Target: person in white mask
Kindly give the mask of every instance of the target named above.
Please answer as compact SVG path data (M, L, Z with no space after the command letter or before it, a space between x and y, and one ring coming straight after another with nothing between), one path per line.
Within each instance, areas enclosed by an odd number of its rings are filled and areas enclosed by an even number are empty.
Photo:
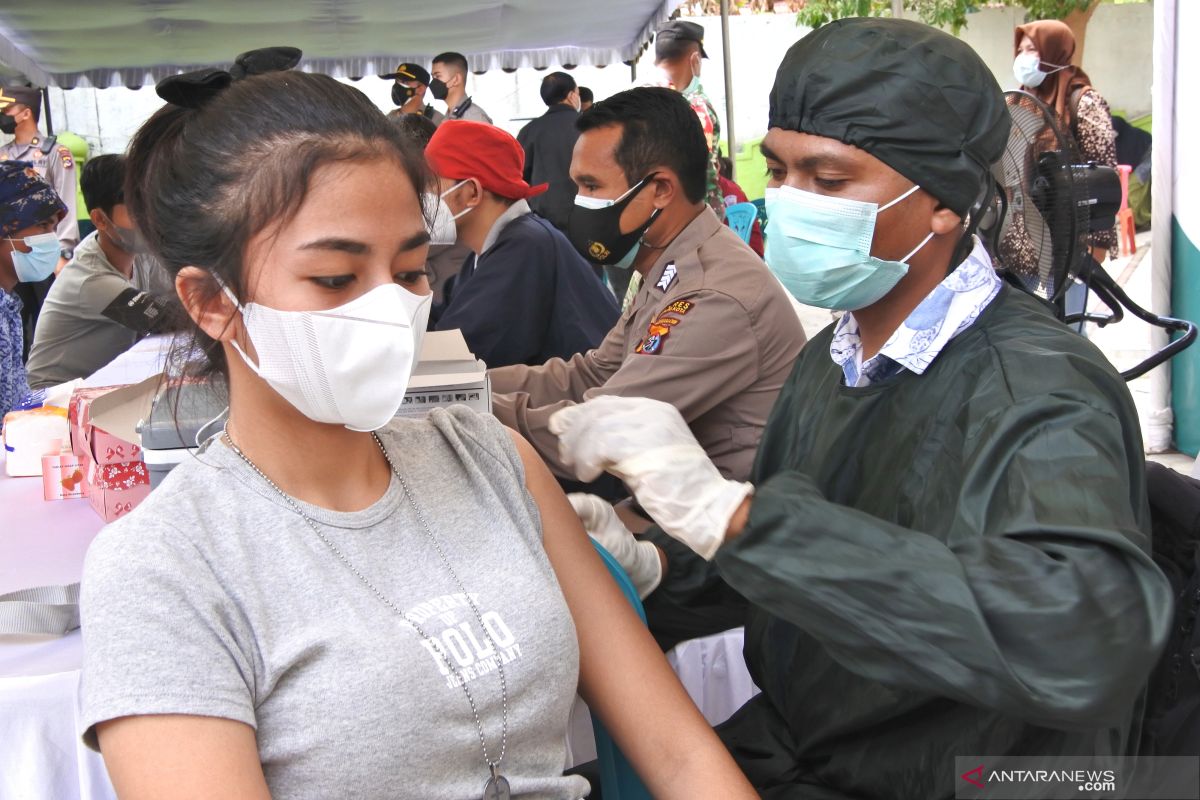
M535 454L490 416L452 407L418 419L395 420L419 349L429 300L424 264L430 236L419 193L429 181L420 154L360 91L320 74L273 71L238 79L208 70L165 79L157 90L169 102L138 131L129 150L127 203L150 248L170 271L207 365L228 377L228 422L140 505L99 534L87 555L81 599L85 656L80 723L85 742L100 749L117 794L124 797L580 798L589 788L580 776L564 775L566 721L578 691L600 715L651 791L664 798L753 795L607 573L567 501ZM274 60L269 50L238 59L252 66Z
M1012 125L1002 92L984 61L961 40L914 21L860 17L832 22L805 36L787 52L776 75L763 151L769 167L767 264L799 302L847 312L806 345L771 414L749 480L731 480L719 472L674 407L648 399L603 396L558 412L549 423L559 437L560 458L584 481L606 470L624 481L657 525L650 537L671 536L661 591L678 603L713 590L713 583L677 581L704 558L749 604L744 655L761 692L718 731L754 785L766 798L949 798L979 761L1000 765L1006 755L1074 756L1090 766L1137 752L1144 685L1171 626L1171 588L1149 555L1149 519L1137 412L1123 381L1099 350L1058 322L1044 304L1001 280L974 232ZM636 566L634 538L601 503L573 498L590 529Z
M426 159L438 182L437 213L431 230L436 242L450 234L475 254L464 263L448 293L447 305L435 324L438 330L460 330L472 352L492 369L518 365L538 366L555 358L567 359L596 347L619 317L619 308L611 292L558 228L530 207L529 200L545 193L548 184L530 185L524 178L524 153L516 138L498 127L469 120L448 120L440 126L425 149Z
M16 406L28 391L24 353L34 337L22 318L22 301L14 291L19 283L37 283L52 275L59 259L59 242L55 227L67 212L66 206L48 182L37 173L32 164L20 161L0 161L0 295L0 417Z

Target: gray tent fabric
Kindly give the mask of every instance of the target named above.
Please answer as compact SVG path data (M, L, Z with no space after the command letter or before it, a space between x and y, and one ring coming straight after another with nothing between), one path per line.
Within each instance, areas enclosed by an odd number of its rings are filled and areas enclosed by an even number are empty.
M131 0L97 3L92 0L58 0L50 4L20 3L17 8L0 7L0 69L40 85L66 88L152 85L167 75L212 66L228 66L229 54L282 43L300 48L306 56L299 69L350 78L389 73L402 61L426 64L439 52L453 50L465 54L472 71L565 65L605 65L636 59L661 24L678 8L682 0L570 0L445 0L436 4L407 0L256 0L252 3L229 0L175 0L165 3Z

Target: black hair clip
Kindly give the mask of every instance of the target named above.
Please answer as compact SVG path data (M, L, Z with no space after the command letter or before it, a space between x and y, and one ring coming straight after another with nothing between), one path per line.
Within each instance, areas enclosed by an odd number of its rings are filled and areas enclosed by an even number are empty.
M250 76L291 69L299 63L303 52L296 47L280 46L256 49L238 55L229 71L213 68L204 69L167 77L157 83L156 92L164 100L176 106L197 109L202 107L236 81Z

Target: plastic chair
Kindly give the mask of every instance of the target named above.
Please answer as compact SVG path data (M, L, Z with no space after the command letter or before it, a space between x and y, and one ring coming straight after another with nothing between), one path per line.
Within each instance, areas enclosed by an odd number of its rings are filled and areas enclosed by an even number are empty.
M1128 203L1129 195L1129 176L1132 171L1132 166L1120 164L1116 168L1119 174L1121 189L1121 201L1119 210L1117 214L1118 230L1120 238L1120 252L1124 255L1136 253L1136 245L1135 238L1136 230L1133 212Z
M726 221L729 226L744 242L749 243L753 224L758 215L758 210L754 204L749 202L745 202L728 206L725 211Z
M602 792L605 800L651 800L651 795L637 776L633 768L618 748L597 716L592 714L592 723L601 777ZM642 603L630 578L613 556L596 541L592 540L594 547L620 589L645 624L646 618Z

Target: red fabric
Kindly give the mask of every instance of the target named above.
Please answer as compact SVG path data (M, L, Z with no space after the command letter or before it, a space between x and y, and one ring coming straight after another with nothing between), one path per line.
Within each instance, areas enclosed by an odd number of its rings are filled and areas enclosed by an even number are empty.
M441 177L455 180L478 179L484 189L507 199L527 199L545 192L550 185L544 183L531 187L523 178L525 156L522 148L515 138L503 130L490 124L467 120L447 120L440 124L425 150L426 159L433 172Z
M722 176L718 176L719 186L726 207L742 202L749 202L747 196L738 184ZM756 218L752 226L749 245L753 251L761 257L764 257L764 243L760 223Z

